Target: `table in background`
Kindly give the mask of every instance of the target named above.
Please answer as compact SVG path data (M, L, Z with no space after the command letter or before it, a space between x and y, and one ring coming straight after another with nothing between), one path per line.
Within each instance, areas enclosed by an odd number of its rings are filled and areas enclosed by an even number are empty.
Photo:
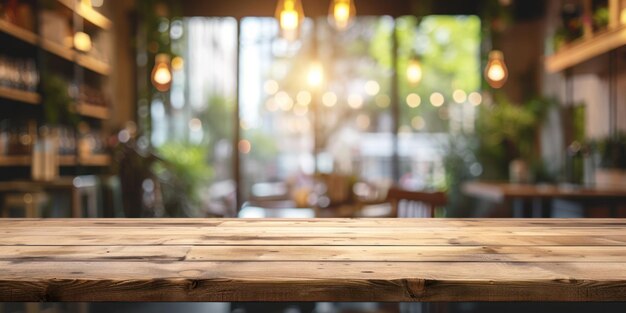
M626 219L303 219L62 219L40 220L0 220L0 301L217 301L221 302L240 301L626 301Z
M571 185L529 184L520 184L497 182L486 182L475 181L465 183L462 187L463 192L468 195L485 200L500 203L532 201L532 207L528 208L523 208L524 214L517 213L516 216L522 215L526 217L550 217L550 212L545 202L555 199L563 199L568 200L601 202L609 207L612 216L616 215L617 206L626 202L626 189L605 189L589 188ZM517 205L520 209L523 205Z
M252 206L246 206L239 211L238 216L240 218L315 218L315 210L310 208L264 208Z

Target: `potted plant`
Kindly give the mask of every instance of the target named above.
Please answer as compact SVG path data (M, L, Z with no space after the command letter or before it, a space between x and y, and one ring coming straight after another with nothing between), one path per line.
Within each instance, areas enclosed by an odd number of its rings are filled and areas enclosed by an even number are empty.
M485 171L489 171L497 167L501 171L508 172L508 179L514 183L528 183L533 179L531 171L532 163L539 159L538 146L539 131L547 111L553 104L553 100L536 98L523 104L515 104L511 102L504 96L500 96L496 98L496 104L492 106L482 106L477 121L477 134L480 141L478 151L479 157L484 164L489 164L489 167L485 167ZM495 177L486 172L488 179L500 179L499 175Z
M626 189L626 134L621 134L592 142L590 145L595 157L597 167L595 173L595 183L598 188L621 189Z

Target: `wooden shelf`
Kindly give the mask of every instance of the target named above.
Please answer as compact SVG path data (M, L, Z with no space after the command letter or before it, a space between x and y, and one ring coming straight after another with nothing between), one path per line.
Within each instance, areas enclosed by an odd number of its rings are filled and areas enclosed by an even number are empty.
M41 99L40 95L38 93L16 89L5 87L0 86L0 98L3 98L21 102L36 105L40 103Z
M83 156L79 157L79 163L80 165L89 166L109 166L111 163L111 158L109 155L105 154L93 154L95 155Z
M60 57L71 62L74 62L82 67L107 77L110 73L110 65L102 61L96 59L88 55L81 54L72 49L50 40L46 39L41 39L41 47L48 52Z
M0 32L3 32L11 36L23 41L31 44L36 45L38 40L38 36L35 33L13 24L0 18Z
M99 154L87 156L79 157L77 162L77 157L73 155L59 155L59 166L64 167L69 167L78 165L91 166L109 166L111 163L111 156L104 154ZM14 166L27 167L31 166L32 162L32 157L29 155L22 156L0 156L0 167L12 167Z
M77 164L76 160L76 156L72 155L60 155L59 158L59 166L66 167L72 166L76 166Z
M111 157L106 154L93 154L95 155L83 156L77 157L73 155L65 155L59 157L59 166L74 166L78 165L89 166L109 166L111 162Z
M85 68L107 77L110 73L110 66L106 63L102 61L96 59L88 55L80 54L76 53L76 63Z
M0 167L22 166L30 166L32 162L32 159L30 155L24 155L20 156L0 156Z
M53 41L48 39L42 38L41 43L41 47L46 51L74 63L76 54L73 50Z
M106 17L102 14L98 12L88 5L86 5L81 1L76 2L72 0L57 0L57 1L70 9L87 21L96 26L104 30L108 30L111 28L112 24L111 20Z
M594 35L588 39L581 39L567 45L554 54L546 58L545 69L549 72L556 73L580 64L611 51L626 45L626 24L617 28L605 31Z
M79 103L76 107L77 113L83 116L95 118L104 120L109 118L110 114L109 109L106 107L99 106L87 103Z

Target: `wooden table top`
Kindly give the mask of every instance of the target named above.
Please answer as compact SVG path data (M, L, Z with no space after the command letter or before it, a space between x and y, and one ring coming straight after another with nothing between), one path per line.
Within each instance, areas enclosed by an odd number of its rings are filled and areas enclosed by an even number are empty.
M519 219L294 219L290 220L244 219L72 219L35 220L0 220L0 301L622 301L626 300L626 220L618 219Z
M463 192L468 195L495 201L501 201L514 198L576 198L580 199L605 198L626 198L626 189L603 189L582 187L574 186L542 184L518 184L502 182L489 182L473 181L465 183L462 187Z

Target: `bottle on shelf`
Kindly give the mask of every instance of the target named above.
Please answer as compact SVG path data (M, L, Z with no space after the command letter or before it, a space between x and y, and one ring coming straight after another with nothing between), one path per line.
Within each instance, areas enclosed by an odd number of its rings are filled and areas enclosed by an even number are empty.
M39 131L38 139L34 146L31 169L31 175L33 180L44 181L51 181L55 179L59 176L59 138L57 130L46 126L42 126Z
M0 55L0 86L5 87L33 92L36 91L39 80L39 74L34 59L13 58Z

